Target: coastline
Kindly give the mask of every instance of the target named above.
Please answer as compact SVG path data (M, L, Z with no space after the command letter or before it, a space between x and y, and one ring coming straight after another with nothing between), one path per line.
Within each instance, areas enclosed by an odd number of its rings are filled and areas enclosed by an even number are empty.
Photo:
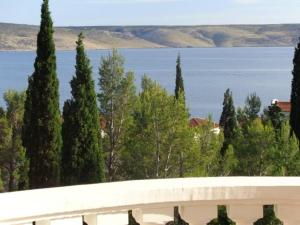
M143 47L145 48L139 47L119 47L115 49L133 50L146 49L152 50L159 49L220 49L239 48L294 48L295 46L290 45L288 46L231 46L217 47L219 46L211 47ZM17 52L15 53L22 52L34 52L37 50L33 49L0 49L0 53L3 52ZM88 48L85 50L90 51L95 51L110 50L115 48L113 47L109 48ZM75 51L75 47L74 49L68 48L57 48L56 51L64 51L68 52Z

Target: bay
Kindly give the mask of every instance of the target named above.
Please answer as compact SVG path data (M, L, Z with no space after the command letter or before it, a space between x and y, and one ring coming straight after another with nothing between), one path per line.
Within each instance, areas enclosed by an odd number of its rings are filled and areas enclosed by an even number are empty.
M145 49L125 49L119 50L126 60L125 65L127 71L135 71L136 83L139 91L142 76L146 74L158 82L171 93L174 93L175 83L175 71L176 57L180 52L182 59L182 67L185 85L187 102L190 110L191 117L207 117L210 113L214 120L218 121L222 110L223 94L228 87L233 91L234 101L236 107L244 105L244 101L248 94L255 92L260 96L264 107L270 104L271 100L275 98L281 100L289 101L291 79L292 61L294 50L292 47L284 47L276 48L272 47L264 48L219 48ZM0 52L0 97L7 89L25 90L27 86L27 78L33 71L33 65L35 56L35 52L5 52ZM57 51L57 69L60 82L60 102L62 107L64 101L70 97L70 87L69 83L74 73L75 55L75 51ZM89 50L87 52L93 66L95 83L98 84L98 69L101 57L109 54L110 50ZM0 105L5 106L2 98L0 98Z

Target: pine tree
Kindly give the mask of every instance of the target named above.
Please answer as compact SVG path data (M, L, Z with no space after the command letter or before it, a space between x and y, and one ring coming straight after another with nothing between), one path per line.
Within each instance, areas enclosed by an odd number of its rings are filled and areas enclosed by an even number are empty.
M259 115L258 115L260 111L261 106L261 102L260 97L255 94L257 93L253 93L249 95L248 95L246 99L245 104L244 111L248 121L252 121L259 117Z
M142 77L142 91L139 95L138 101L133 118L133 123L128 132L129 137L121 158L122 165L122 169L126 175L126 179L164 178L171 177L175 177L189 175L191 170L195 167L196 157L200 151L194 147L193 143L195 138L195 134L192 129L188 126L188 112L182 99L181 94L179 100L175 100L174 95L169 95L168 92L157 83L146 76ZM178 160L181 155L182 162Z
M270 167L274 162L271 157L276 149L276 145L275 130L271 124L264 125L259 117L253 121L249 121L246 132L237 133L234 144L235 155L236 155L238 162L237 168L235 170L234 175L245 176L262 176L269 175Z
M62 154L62 183L68 185L94 183L104 181L104 165L102 152L100 142L100 125L99 114L97 106L94 82L92 79L92 70L89 59L87 57L84 49L82 32L77 40L76 73L71 82L72 92L72 99L67 101L64 106L63 117L64 120L62 128L63 143Z
M9 90L4 93L4 99L6 103L7 107L5 118L6 118L9 131L9 134L6 138L6 144L1 146L0 155L0 166L6 179L3 180L6 191L15 191L19 189L26 189L29 187L27 185L28 161L25 156L25 150L22 144L21 137L22 121L23 117L25 96L25 92L18 92L13 90Z
M232 143L232 139L234 138L235 132L237 125L237 123L235 109L233 101L232 92L228 88L224 94L223 109L220 120L219 124L222 129L223 127L224 137L224 143L220 153L225 156L225 152L229 145L230 144Z
M291 104L290 123L291 127L297 138L300 140L300 39L297 47L296 47L294 55L293 63L294 67L292 72L293 76L291 90Z
M176 99L179 99L180 93L181 91L183 94L184 97L184 84L182 75L181 64L181 60L180 53L177 58L176 65L176 80L175 95Z
M111 55L102 58L99 73L100 76L99 81L100 92L98 96L100 104L100 109L101 115L105 124L104 131L106 135L103 139L103 149L106 153L107 179L110 181L114 181L120 179L119 175L120 167L120 155L125 147L125 142L128 137L128 129L132 122L132 118L133 110L136 100L134 80L134 74L131 72L125 72L124 65L124 58L115 50L113 50Z
M59 110L59 96L58 89L59 83L56 72L56 64L55 47L53 37L53 25L50 13L48 0L44 0L42 5L40 30L37 39L37 54L34 65L35 70L29 80L25 105L23 133L23 144L27 151L27 155L30 161L29 174L29 188L41 188L55 186L59 185L60 175L60 153L62 140L61 139L61 118Z

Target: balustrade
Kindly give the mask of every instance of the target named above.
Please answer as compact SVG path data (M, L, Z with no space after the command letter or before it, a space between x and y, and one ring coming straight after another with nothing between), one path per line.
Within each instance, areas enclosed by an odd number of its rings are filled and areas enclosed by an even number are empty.
M128 225L128 210L132 211L132 215L140 225L162 225L174 220L174 207L178 207L181 218L191 225L204 225L218 217L218 205L226 205L228 217L239 225L250 225L263 217L263 205L273 205L276 216L286 225L300 225L300 178L292 177L220 177L218 178L192 178L136 181L131 181L77 186L43 189L0 194L0 225L23 225L27 224L44 225L74 225L78 224L99 225Z

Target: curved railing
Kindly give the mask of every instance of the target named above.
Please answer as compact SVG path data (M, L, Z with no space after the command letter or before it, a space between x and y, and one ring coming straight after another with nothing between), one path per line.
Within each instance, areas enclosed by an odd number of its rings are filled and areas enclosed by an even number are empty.
M263 217L263 205L274 205L276 216L287 225L300 225L300 178L292 177L219 177L217 178L193 178L150 180L131 181L74 186L24 191L0 194L0 224L23 224L35 222L36 225L57 224L68 224L73 217L73 224L82 224L82 218L88 225L118 225L127 224L127 213L130 209L136 221L142 225L149 224L164 224L168 221L173 220L174 207L178 206L181 217L191 225L203 225L217 217L217 205L226 205L229 217L239 225L249 225Z

